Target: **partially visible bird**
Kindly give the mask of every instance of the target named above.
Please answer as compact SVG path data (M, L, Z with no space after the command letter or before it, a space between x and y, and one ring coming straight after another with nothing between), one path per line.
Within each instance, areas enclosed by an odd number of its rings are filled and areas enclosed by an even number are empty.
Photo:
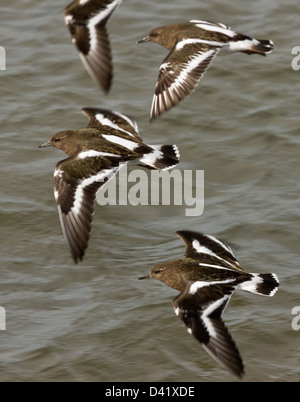
M65 22L69 29L72 37L72 41L76 46L82 61L85 67L93 80L99 84L105 92L108 92L112 83L113 73L111 47L106 26L112 14L122 0L74 0L64 9Z

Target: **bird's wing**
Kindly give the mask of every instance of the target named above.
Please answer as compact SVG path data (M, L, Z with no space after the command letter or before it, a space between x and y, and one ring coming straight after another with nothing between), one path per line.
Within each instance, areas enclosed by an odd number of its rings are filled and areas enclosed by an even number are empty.
M183 241L186 247L185 257L194 259L199 261L200 265L204 264L222 268L226 268L243 273L245 272L241 267L232 250L227 244L211 235L185 230L175 232Z
M230 285L230 282L226 283L212 283L197 281L192 283L188 283L184 291L179 294L173 301L174 309L176 314L184 323L187 328L187 331L191 334L200 342L203 347L219 364L228 369L236 375L242 378L243 372L243 364L238 350L227 328L222 320L221 316L231 297L234 287Z
M187 39L187 40L178 42L163 62L160 67L159 73L150 113L150 120L154 119L180 102L194 90L201 78L220 49L220 46L212 46L197 40Z
M75 262L81 261L88 244L89 234L91 230L92 218L96 193L98 189L112 177L116 174L119 168L119 155L115 155L93 151L84 151L59 162L56 166L54 177L54 193L58 208L60 221L65 240L70 250Z
M90 0L83 2L74 2L67 6L64 12L66 25L67 25L71 34L73 42L77 48L82 61L90 76L102 87L104 91L108 92L111 86L112 78L112 59L110 43L106 27L107 22L115 9L121 2L121 0L104 0L100 1Z

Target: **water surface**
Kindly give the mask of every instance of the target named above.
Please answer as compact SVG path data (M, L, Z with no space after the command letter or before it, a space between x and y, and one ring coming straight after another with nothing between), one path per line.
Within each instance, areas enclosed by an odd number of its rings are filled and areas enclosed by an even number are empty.
M300 333L292 329L292 307L300 305L299 242L299 169L300 141L299 136L300 72L292 69L292 47L299 45L299 1L258 0L251 3L241 0L233 2L218 0L200 2L193 0L168 2L124 0L108 24L114 57L114 78L112 92L107 96L93 83L83 67L64 24L63 9L67 4L60 1L2 1L1 5L1 44L6 50L6 71L0 71L1 89L1 193L0 197L1 259L0 304L6 311L6 331L0 331L0 380L5 381L229 381L236 380L213 361L186 331L183 324L174 314L171 301L177 292L156 281L137 281L157 262L183 256L184 246L174 233L184 228L213 234L227 240L233 247L242 266L250 272L275 272L282 282L278 293L271 299L245 293L235 293L223 316L244 360L247 381L299 381ZM88 120L79 112L83 106L104 107L134 116L139 126L141 135L147 143L177 143L181 153L180 169L205 170L205 207L202 216L186 217L182 206L96 206L90 244L83 262L75 267L63 241L53 194L53 172L56 162L64 158L62 151L52 148L42 150L37 147L59 130L84 127ZM145 36L152 27L197 18L224 22L241 32L261 38L272 39L277 47L267 58L242 54L226 55L217 58L192 96L150 125L148 119L159 65L167 53L162 47L152 44L137 45L136 41Z

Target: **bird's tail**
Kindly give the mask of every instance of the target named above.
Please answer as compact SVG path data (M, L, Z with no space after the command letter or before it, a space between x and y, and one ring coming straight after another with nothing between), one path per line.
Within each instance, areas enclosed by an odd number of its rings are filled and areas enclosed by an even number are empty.
M149 145L144 153L142 158L140 160L141 163L149 168L166 170L174 167L178 164L180 155L177 145Z
M257 53L263 55L265 55L271 52L274 48L274 43L270 40L253 40L252 53Z
M230 50L234 52L236 51L240 51L249 54L259 54L264 56L269 53L271 53L274 48L274 43L270 40L261 40L253 39L247 36L245 36L237 35L236 38L229 43Z
M273 296L278 289L279 285L279 281L277 275L273 273L269 273L263 274L252 273L250 279L240 284L239 287L244 290L249 292L258 294L266 296Z

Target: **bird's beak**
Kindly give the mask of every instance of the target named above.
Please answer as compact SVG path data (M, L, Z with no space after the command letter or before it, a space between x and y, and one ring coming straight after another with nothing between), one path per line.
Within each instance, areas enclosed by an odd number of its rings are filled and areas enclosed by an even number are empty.
M137 42L138 43L143 43L151 41L150 37L148 36L146 37L145 37Z
M39 145L39 148L42 148L47 147L52 145L51 140L43 144Z
M137 279L140 279L138 280L145 279L149 279L150 278L150 274L146 275L141 277Z

